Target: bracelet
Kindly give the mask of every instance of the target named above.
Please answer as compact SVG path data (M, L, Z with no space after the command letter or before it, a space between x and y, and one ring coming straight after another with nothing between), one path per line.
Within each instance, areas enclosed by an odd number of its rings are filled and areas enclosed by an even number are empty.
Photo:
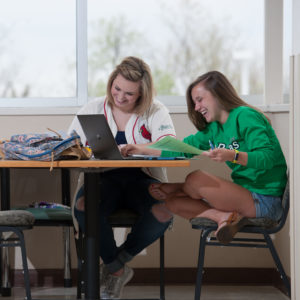
M235 149L234 148L235 154L234 158L232 162L233 163L237 163L237 162L239 155L239 151Z

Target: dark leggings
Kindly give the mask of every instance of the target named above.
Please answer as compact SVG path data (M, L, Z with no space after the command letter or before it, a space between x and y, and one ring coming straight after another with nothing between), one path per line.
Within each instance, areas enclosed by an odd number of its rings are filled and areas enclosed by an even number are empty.
M101 199L99 211L100 241L100 255L105 264L110 266L111 271L117 271L125 263L131 259L149 245L162 236L165 231L168 227L171 221L163 223L159 222L153 215L151 211L152 206L159 202L152 198L148 192L148 188L150 184L158 181L150 177L139 169L133 168L123 168L105 172L101 176ZM108 221L108 216L119 208L128 208L134 211L140 215L139 219L133 226L124 243L119 247L117 247L114 237L112 228ZM78 211L75 207L75 215L78 221L80 227L84 232L84 212ZM82 188L77 195L77 199L84 193Z

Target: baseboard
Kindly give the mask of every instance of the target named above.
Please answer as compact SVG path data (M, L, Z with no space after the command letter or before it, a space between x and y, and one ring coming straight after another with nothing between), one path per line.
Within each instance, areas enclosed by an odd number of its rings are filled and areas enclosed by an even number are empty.
M271 285L284 290L280 276L276 269L272 268L205 268L203 280L203 284L216 285ZM63 270L55 269L41 269L37 270L30 270L30 279L32 287L54 287L63 286L64 281L63 276ZM196 268L165 268L165 283L168 285L192 285L195 283L196 275ZM155 268L136 268L134 277L130 282L131 285L159 285L159 269ZM24 286L22 270L15 270L11 272L11 280L12 286ZM77 277L77 270L72 270L72 285L76 287Z

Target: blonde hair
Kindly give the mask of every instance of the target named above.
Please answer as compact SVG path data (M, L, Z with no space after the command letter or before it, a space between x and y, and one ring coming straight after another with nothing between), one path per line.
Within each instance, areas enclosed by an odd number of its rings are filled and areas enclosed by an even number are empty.
M123 59L121 63L117 65L115 69L111 74L108 81L107 86L107 95L108 103L112 106L114 102L111 92L111 88L114 80L120 74L127 80L134 82L140 82L140 96L136 103L135 110L136 114L142 115L151 105L153 101L154 93L154 87L150 67L142 60L136 57L131 56Z
M256 110L266 117L270 124L271 123L269 118L259 109L255 107L250 105L240 98L232 85L226 77L221 73L217 71L210 71L200 76L195 80L191 83L187 89L186 95L186 99L188 108L188 114L191 121L198 130L204 130L207 125L206 120L200 112L195 111L195 104L191 96L191 92L194 87L200 83L204 85L205 89L209 91L216 99L218 101L222 108L229 112L234 108L241 106L245 106L250 107Z

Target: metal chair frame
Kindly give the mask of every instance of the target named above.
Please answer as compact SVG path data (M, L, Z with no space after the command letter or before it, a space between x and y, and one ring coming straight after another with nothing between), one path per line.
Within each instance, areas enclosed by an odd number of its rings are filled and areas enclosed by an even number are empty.
M10 247L19 247L21 248L22 260L24 277L24 281L26 294L26 298L27 300L31 300L30 280L27 259L26 249L24 237L23 230L32 228L32 226L5 226L1 225L0 228L0 235L1 237L0 242L0 246L1 248ZM16 236L17 237L8 238L6 239L2 238L2 233L6 233L4 232L13 232Z
M196 279L195 294L194 300L199 300L201 295L201 289L203 274L203 270L205 251L206 246L238 247L263 248L268 248L270 251L273 259L282 279L288 295L290 298L291 294L291 289L290 282L285 272L282 264L272 241L269 235L279 232L285 224L289 210L289 183L287 183L282 202L283 206L283 215L280 221L274 226L270 228L267 228L263 226L254 226L250 224L242 228L239 232L254 234L261 234L263 238L234 238L231 243L225 245L217 241L216 237L210 237L210 234L217 229L217 224L211 220L211 225L207 225L207 218L205 224L201 224L201 222L197 222L197 218L191 220L192 228L195 229L201 230L198 258L197 275ZM269 219L260 218L263 224L264 220L268 221ZM255 218L249 219L250 223L252 219L254 225L255 223Z

